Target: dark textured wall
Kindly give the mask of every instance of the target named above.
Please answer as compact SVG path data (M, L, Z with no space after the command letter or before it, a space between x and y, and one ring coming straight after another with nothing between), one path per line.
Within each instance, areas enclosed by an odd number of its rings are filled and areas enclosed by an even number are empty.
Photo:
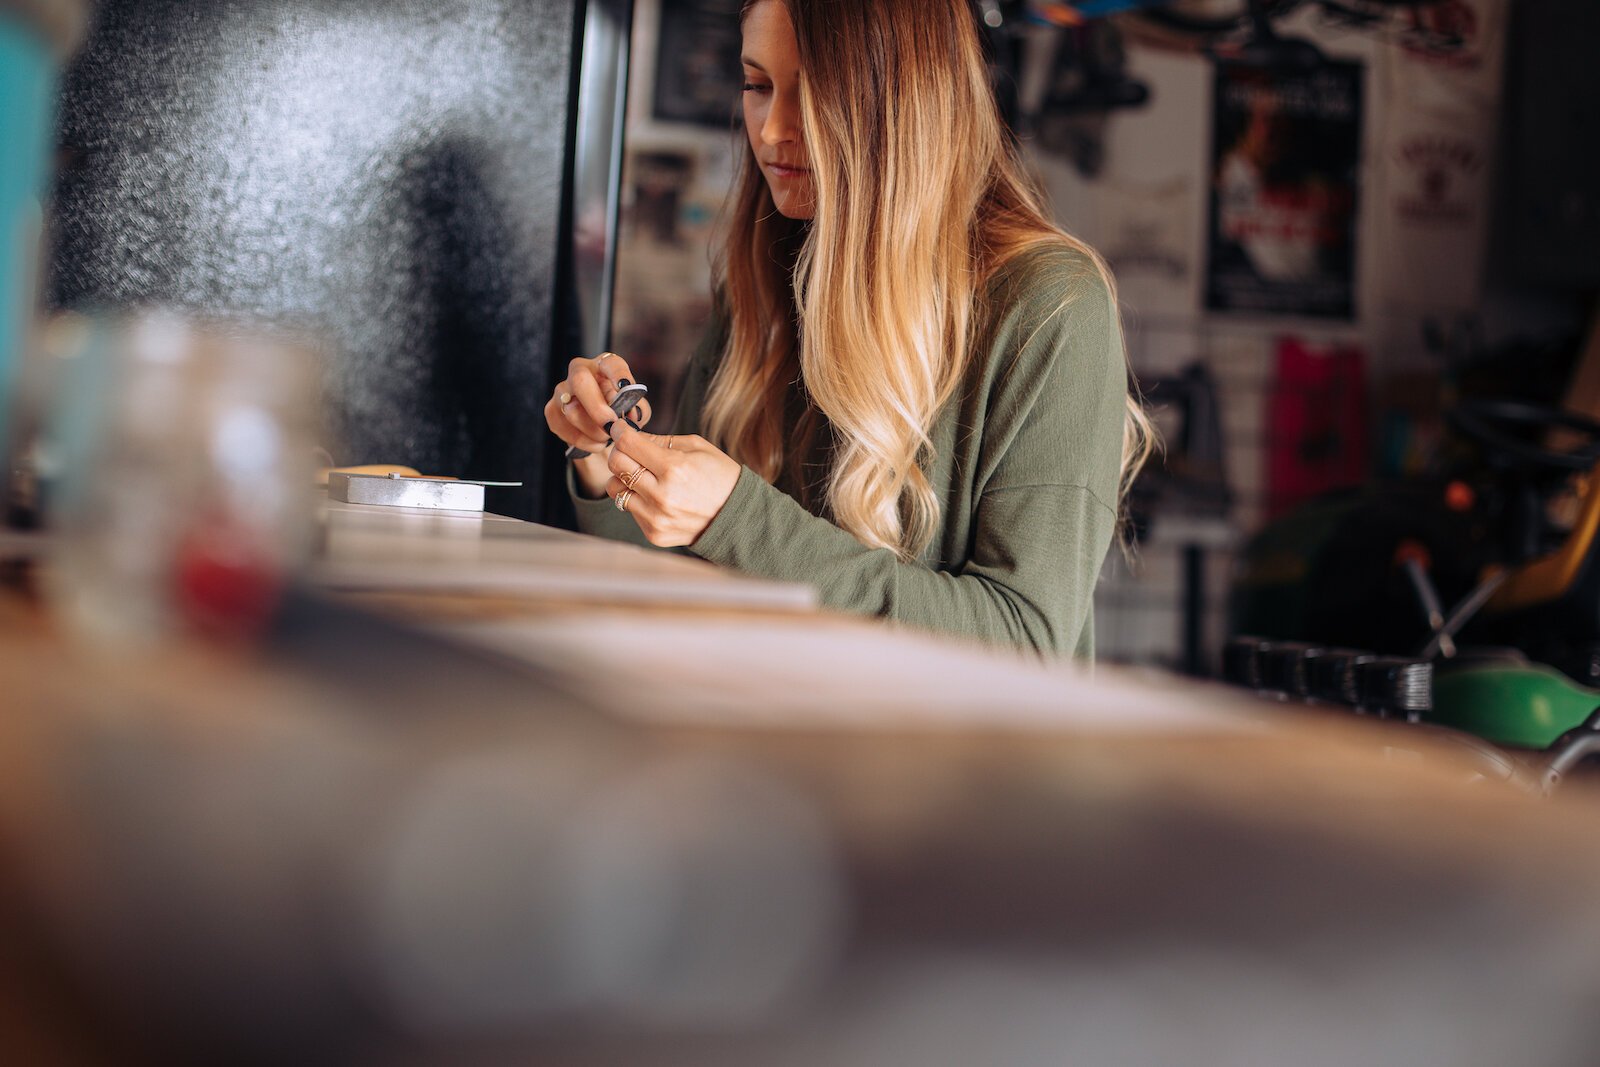
M1600 6L1592 0L1519 0L1511 9L1506 98L1504 109L1498 226L1505 259L1496 265L1521 282L1579 290L1600 288L1600 121L1600 111L1593 103L1600 94L1600 66L1595 63L1595 48L1600 42Z
M575 0L101 0L87 43L65 78L61 131L63 168L53 209L55 253L48 294L54 306L78 307L154 302L308 322L332 340L336 353L326 372L326 437L340 462L400 462L432 472L534 483L525 492L490 499L495 509L533 515L541 495L540 468L550 462L541 410L549 391L552 341L563 302L556 298L572 91Z

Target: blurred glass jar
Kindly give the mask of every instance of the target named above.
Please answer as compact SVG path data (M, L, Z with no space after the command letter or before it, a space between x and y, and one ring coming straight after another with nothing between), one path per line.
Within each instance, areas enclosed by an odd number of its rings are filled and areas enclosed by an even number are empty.
M272 618L285 586L306 559L313 519L312 460L317 365L310 345L258 329L195 320L154 310L91 328L58 372L48 449L55 460L47 511L58 542L45 578L51 601L69 633L100 643L142 645L187 629L233 638L254 636Z

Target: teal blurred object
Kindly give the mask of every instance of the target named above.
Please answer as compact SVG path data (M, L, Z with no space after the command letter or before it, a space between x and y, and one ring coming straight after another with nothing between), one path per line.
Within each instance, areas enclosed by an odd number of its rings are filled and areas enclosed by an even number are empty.
M21 21L14 12L0 11L0 144L5 146L0 155L0 444L5 443L12 403L12 392L22 357L26 322L33 305L40 214L39 197L45 177L55 73L54 60L44 34Z
M58 63L76 41L82 13L79 0L0 0L0 456L5 451L14 390L26 339L26 327L34 305L42 213L41 207L52 143Z

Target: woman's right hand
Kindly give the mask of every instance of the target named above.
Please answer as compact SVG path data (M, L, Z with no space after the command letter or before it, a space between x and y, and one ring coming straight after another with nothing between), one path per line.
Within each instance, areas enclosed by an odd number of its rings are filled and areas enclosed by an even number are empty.
M592 454L574 462L578 487L584 496L596 499L604 498L606 482L611 476L604 453L612 444L604 428L616 417L609 406L618 391L616 381L624 379L635 380L627 362L614 353L604 353L592 359L582 358L571 360L566 380L559 382L544 409L549 429L568 446L574 445ZM650 420L649 401L641 400L631 415L641 428Z

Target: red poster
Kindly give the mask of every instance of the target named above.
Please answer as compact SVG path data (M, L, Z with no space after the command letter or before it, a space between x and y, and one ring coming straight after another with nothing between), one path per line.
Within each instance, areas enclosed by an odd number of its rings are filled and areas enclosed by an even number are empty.
M1314 349L1298 338L1286 337L1279 342L1274 383L1268 394L1267 489L1266 518L1276 518L1301 503L1331 490L1359 485L1366 479L1368 467L1367 410L1363 352L1354 346Z

